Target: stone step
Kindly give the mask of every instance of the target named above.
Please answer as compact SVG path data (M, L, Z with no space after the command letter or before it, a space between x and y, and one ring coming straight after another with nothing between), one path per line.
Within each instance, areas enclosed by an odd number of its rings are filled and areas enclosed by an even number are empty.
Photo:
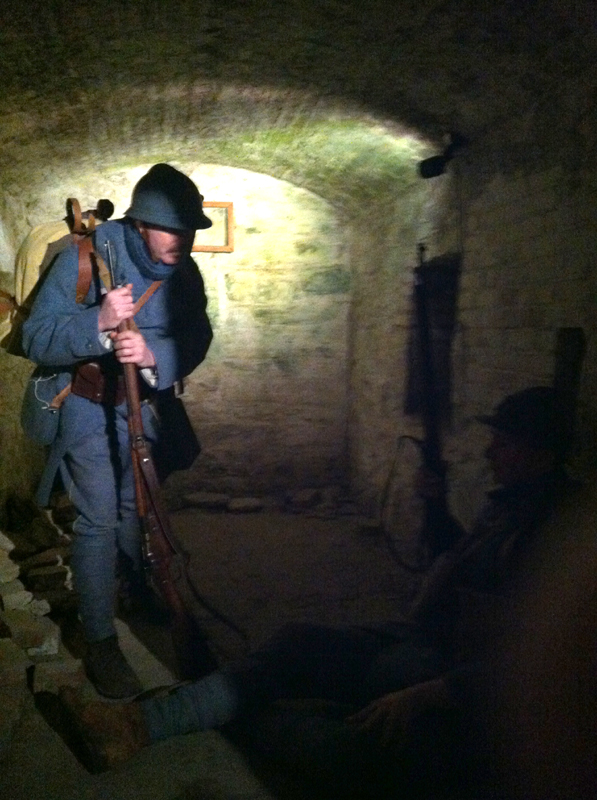
M50 726L35 707L34 699L23 681L25 667L32 665L21 649L10 640L0 640L16 659L12 671L19 679L6 702L14 712L5 729L12 741L0 756L0 797L15 800L95 800L102 798L116 800L179 800L194 797L206 800L275 800L253 774L240 752L218 732L212 731L176 737L144 749L120 767L98 775L88 773L61 738ZM124 622L117 620L117 630L122 649L147 690L175 682L174 676L134 635ZM58 685L83 680L80 663L61 648L58 660L39 663L35 666L34 686L37 691L56 692ZM5 699L0 686L0 704ZM0 743L4 731L0 725Z

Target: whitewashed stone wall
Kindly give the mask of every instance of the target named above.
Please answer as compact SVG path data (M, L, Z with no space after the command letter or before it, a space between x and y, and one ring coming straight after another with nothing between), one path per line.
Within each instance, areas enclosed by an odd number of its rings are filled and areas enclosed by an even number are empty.
M234 201L235 247L232 253L199 253L195 255L205 280L209 299L208 310L214 329L214 341L206 360L187 381L185 403L203 445L203 453L189 473L179 478L192 487L233 491L265 491L347 482L347 442L348 336L351 276L341 225L329 204L308 191L270 177L243 170L210 166L198 169L195 177L207 199Z

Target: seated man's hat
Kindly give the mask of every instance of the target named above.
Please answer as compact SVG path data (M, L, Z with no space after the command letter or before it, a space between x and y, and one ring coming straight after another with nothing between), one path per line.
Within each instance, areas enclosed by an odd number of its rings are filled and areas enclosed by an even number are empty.
M536 449L547 449L562 453L567 447L567 421L560 398L552 387L536 386L518 392L508 396L498 404L492 414L479 416L477 420L495 429L513 436L528 445Z

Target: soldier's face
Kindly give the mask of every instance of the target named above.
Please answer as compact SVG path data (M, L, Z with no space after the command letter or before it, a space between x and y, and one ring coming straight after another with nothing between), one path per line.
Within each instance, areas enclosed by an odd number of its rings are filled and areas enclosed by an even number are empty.
M137 222L137 227L149 250L152 260L156 263L160 261L165 264L173 266L177 264L190 253L195 233L194 231L184 231L142 222Z
M549 451L533 449L513 436L498 430L494 430L488 447L485 452L496 482L503 486L511 486L526 482L535 478L553 467L553 456Z
M500 431L494 430L491 440L485 452L486 457L489 462L495 481L499 484L507 486L519 482L520 476L524 472L525 462L524 454L514 437Z

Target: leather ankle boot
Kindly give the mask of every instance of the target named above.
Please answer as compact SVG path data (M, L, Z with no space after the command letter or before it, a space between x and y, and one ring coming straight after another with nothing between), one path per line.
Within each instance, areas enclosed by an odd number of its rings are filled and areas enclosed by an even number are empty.
M59 695L65 716L71 729L79 738L85 766L93 773L102 772L129 759L142 748L150 743L149 736L141 705L135 702L112 704L94 700L86 703L80 691L64 686Z

